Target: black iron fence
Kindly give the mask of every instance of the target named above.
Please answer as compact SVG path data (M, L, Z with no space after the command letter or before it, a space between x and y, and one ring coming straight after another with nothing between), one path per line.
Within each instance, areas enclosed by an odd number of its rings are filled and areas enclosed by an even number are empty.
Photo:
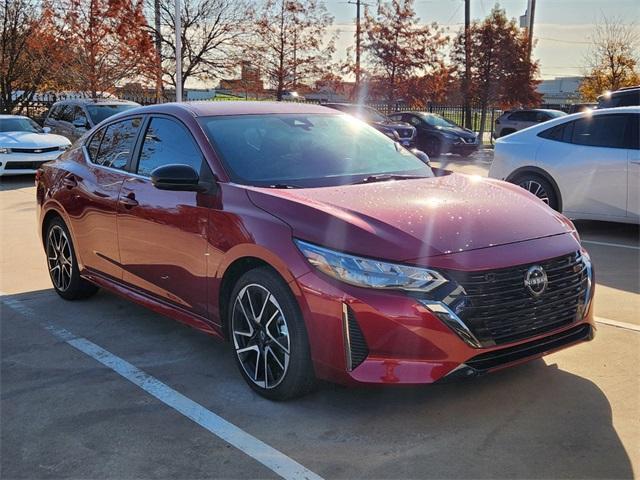
M438 114L459 125L464 125L464 107L460 105L448 105L430 104L425 107L420 108L404 103L382 103L372 102L366 104L385 115L399 112L417 110ZM61 100L90 98L84 95L70 94L51 94L39 94L30 101L22 106L21 110L16 112L30 117L41 123L45 114L54 103ZM157 99L153 96L130 94L121 94L116 98L133 101L144 105L155 104ZM486 112L485 131L491 131L495 121L502 113L502 109L491 107ZM482 112L480 108L473 107L471 112L472 120L472 130L479 132ZM208 101L245 101L246 98L229 95L222 95L211 99ZM163 101L171 101L174 99L167 96ZM322 102L309 100L305 103L320 103Z

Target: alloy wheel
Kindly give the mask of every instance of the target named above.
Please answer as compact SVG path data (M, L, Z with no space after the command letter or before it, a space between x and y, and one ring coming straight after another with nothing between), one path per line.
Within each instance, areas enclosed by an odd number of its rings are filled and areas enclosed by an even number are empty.
M535 180L527 180L520 183L519 186L523 188L533 194L538 198L548 205L550 202L549 195L545 188L541 184Z
M290 341L288 325L282 309L274 296L267 288L257 284L250 284L242 288L235 299L233 307L231 328L235 351L245 373L257 386L267 389L273 388L280 384L286 375L289 364L290 352Z
M49 231L47 242L47 252L49 273L56 289L64 292L68 289L71 282L73 266L73 258L71 252L71 245L66 233L60 226L54 225Z

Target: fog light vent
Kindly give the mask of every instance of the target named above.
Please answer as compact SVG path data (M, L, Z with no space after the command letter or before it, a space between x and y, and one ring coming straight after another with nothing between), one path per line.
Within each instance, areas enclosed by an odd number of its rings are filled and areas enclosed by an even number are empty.
M358 324L353 311L348 305L343 304L343 332L345 347L345 353L347 366L347 370L351 371L361 364L367 358L369 351L366 341Z

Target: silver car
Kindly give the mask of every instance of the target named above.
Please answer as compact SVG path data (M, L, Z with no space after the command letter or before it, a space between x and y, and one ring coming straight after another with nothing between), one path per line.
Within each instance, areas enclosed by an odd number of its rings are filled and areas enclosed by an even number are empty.
M498 138L549 120L567 115L564 111L548 109L522 109L520 110L513 110L504 112L495 122L495 128L493 134L493 138Z
M113 99L74 99L60 101L53 104L43 122L43 127L49 127L52 133L64 136L72 142L76 140L89 130L107 118L111 116L129 109L139 106L136 102Z

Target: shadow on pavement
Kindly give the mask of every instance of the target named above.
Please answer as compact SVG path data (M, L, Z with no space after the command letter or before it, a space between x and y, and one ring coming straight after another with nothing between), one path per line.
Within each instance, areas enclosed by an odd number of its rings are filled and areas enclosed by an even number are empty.
M63 302L50 290L10 296L60 326L86 337L150 373L169 385L327 478L633 478L633 471L629 457L612 423L612 410L606 395L594 382L560 369L541 360L476 379L450 384L413 387L349 388L322 383L316 392L304 398L282 403L274 403L259 397L245 385L233 361L230 346L104 292L84 302ZM178 448L192 434L195 425L186 425L183 430L171 431L172 441ZM114 412L127 407L128 401L114 399ZM68 365L58 363L57 368L73 370L75 363L71 360ZM20 355L21 347L13 344L10 349ZM3 332L14 323L3 321ZM75 427L81 436L82 424L80 420ZM113 423L122 421L115 413ZM214 449L205 455L217 455ZM31 379L28 387L36 388ZM590 361L585 348L585 361Z
M34 175L29 175L5 176L0 177L0 191L6 191L19 189L23 188L34 187Z

